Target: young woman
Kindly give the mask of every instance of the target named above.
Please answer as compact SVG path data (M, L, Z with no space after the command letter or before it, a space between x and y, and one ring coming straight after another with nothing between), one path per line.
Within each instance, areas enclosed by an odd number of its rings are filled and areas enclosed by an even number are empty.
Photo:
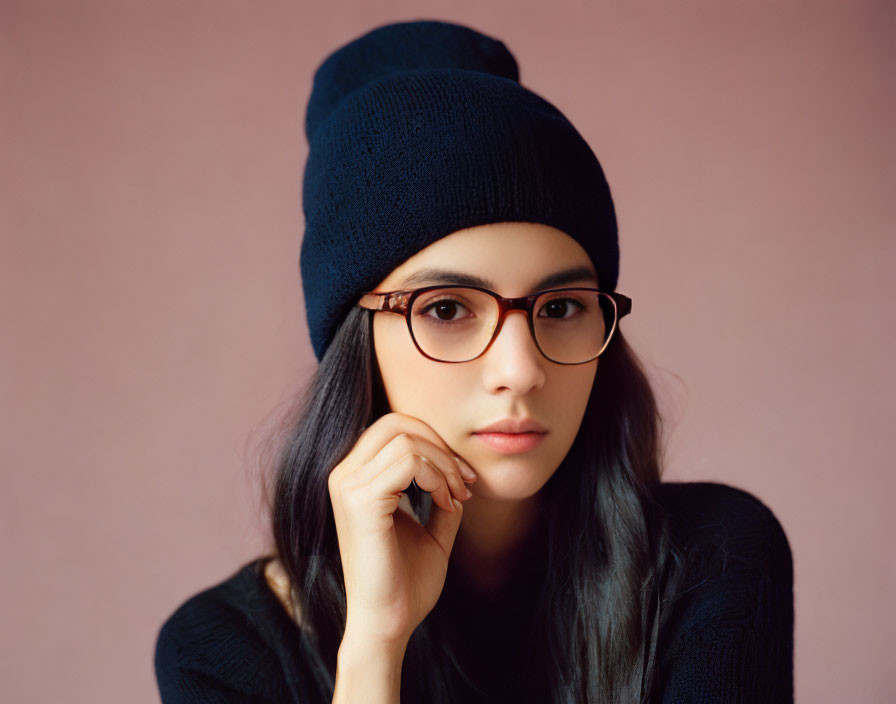
M288 422L271 487L272 552L182 604L160 629L154 662L164 702L556 702L781 702L793 699L793 605L791 552L773 512L746 491L719 484L660 482L660 420L648 380L619 327L633 301L616 290L619 256L615 213L603 171L587 144L556 108L519 84L516 62L503 44L469 28L445 22L418 21L381 26L338 49L317 69L305 124L310 146L303 196L306 224L300 263L309 328L320 367Z

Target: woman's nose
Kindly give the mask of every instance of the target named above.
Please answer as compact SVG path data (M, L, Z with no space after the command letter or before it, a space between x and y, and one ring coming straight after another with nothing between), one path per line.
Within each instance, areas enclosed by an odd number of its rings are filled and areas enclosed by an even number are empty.
M531 334L525 311L513 310L507 313L502 326L485 355L485 383L491 391L509 387L516 395L522 395L540 387L544 382L545 374L543 366L547 361L540 352Z

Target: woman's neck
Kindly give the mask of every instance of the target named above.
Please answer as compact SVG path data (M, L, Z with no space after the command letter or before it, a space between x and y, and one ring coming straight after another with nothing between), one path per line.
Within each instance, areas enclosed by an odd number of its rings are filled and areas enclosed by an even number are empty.
M537 524L541 506L540 493L521 501L495 501L476 496L465 503L461 525L452 550L451 561L464 576L480 591L487 594L493 594L501 589L520 559L524 557L525 549Z

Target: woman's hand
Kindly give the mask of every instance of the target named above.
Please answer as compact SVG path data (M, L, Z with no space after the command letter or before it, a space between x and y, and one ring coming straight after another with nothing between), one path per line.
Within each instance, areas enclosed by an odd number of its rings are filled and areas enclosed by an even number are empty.
M345 582L347 605L346 635L370 643L401 647L407 644L413 632L435 605L444 585L449 558L463 513L461 502L470 497L464 483L475 481L476 477L471 468L453 453L431 427L417 418L389 412L364 431L348 455L330 473L328 484L334 515ZM425 527L403 510L398 510L401 494L413 481L423 490L432 494L433 507Z

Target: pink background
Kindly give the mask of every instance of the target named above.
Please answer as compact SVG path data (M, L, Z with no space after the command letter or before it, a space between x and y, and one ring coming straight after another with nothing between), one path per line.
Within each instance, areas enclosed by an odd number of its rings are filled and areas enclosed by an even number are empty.
M795 557L797 700L804 702L883 702L896 692L893 535L894 468L887 443L893 438L894 254L894 5L883 2L690 1L674 2L334 2L125 2L5 0L0 5L2 268L0 272L2 441L3 652L0 656L0 691L8 702L157 702L151 654L159 625L186 597L225 578L263 549L265 519L261 508L257 452L265 424L316 367L307 336L297 264L303 222L299 199L306 152L303 122L313 71L330 50L381 23L421 18L459 21L504 40L520 64L521 82L560 107L585 136L605 167L618 209L622 257L619 289L635 300L625 331L650 368L669 418L667 479L723 481L752 491L773 509L788 534Z

